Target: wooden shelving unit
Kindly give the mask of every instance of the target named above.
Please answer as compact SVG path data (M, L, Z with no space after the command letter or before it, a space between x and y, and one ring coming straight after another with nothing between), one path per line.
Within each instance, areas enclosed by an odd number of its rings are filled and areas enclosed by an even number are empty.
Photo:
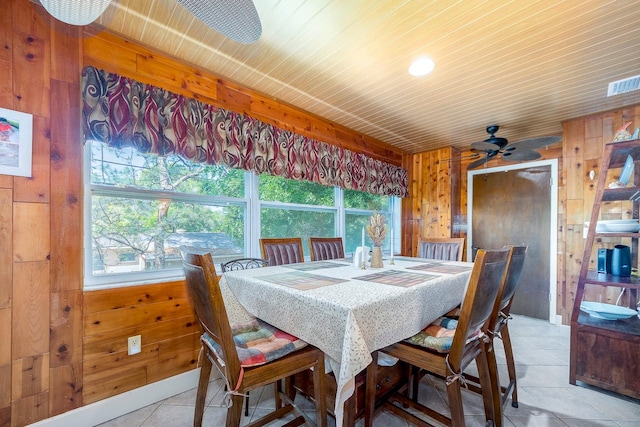
M621 202L627 205L634 218L638 218L640 203L640 139L607 144L604 149L592 212L589 224L571 321L570 383L576 385L577 381L636 398L640 398L640 319L636 316L622 320L606 320L591 316L580 309L581 303L597 295L610 295L614 292L619 294L625 288L624 302L630 308L637 309L640 278L634 276L622 277L597 272L597 248L622 242L626 243L630 241L632 268L638 268L638 233L600 233L595 231L603 206L609 202ZM633 185L623 188L609 189L607 180L611 181L610 170L622 168L629 154L633 158L635 166L634 171Z

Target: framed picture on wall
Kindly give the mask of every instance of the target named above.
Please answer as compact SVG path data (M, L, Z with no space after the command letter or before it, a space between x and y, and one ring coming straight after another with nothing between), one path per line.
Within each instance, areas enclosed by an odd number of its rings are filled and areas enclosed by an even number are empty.
M32 161L32 130L33 120L31 114L0 108L0 174L31 177Z

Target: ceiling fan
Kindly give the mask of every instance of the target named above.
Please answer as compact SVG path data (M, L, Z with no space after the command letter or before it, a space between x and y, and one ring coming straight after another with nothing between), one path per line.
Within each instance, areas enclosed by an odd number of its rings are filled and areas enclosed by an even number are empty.
M197 18L210 27L227 37L244 44L250 44L256 42L262 34L262 28L259 16L252 0L177 0L181 5ZM109 5L112 0L39 0L43 7L55 18L63 22L73 25L88 25L99 17Z
M474 152L474 156L481 156L479 159L472 162L468 165L467 169L473 169L479 166L484 165L491 159L499 155L502 160L515 162L535 160L542 156L535 149L560 142L563 137L554 136L531 138L522 140L509 144L507 139L495 135L499 129L499 125L490 125L485 129L490 136L483 141L477 142L471 144L471 151Z

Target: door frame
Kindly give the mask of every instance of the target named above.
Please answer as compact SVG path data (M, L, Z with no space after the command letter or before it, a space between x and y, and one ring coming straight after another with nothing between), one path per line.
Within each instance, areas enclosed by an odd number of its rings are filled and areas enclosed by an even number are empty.
M561 319L556 315L557 309L557 264L558 232L557 226L558 222L558 187L559 183L558 174L558 158L496 167L467 171L467 259L471 261L472 257L473 235L472 237L473 189L473 179L475 175L491 173L503 172L542 166L550 166L551 172L550 213L550 248L549 271L550 275L549 292L550 299L548 321L553 324L561 324Z

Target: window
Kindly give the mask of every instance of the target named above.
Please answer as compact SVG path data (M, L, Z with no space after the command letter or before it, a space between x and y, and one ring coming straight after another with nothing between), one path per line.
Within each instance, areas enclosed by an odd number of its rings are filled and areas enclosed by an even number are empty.
M362 229L366 226L373 211L377 211L387 217L388 224L392 224L394 218L392 214L393 204L393 198L387 196L383 196L352 190L344 190L345 220L345 253L353 253L357 247L361 245L362 235ZM384 250L389 250L390 234L390 229L382 246ZM368 238L367 238L365 245L372 246ZM399 218L399 215L395 218Z
M93 285L134 280L141 281L182 274L180 257L178 249L180 245L212 248L218 262L243 255L245 243L245 222L247 203L245 196L245 171L216 166L191 163L174 156L162 157L142 154L132 148L114 149L97 142L89 142L87 146L90 166L87 192L89 217L85 234L87 285Z
M305 255L309 256L308 240L310 236L343 236L345 240L345 253L352 253L361 241L361 230L374 210L384 214L391 220L400 218L393 210L397 203L395 198L329 187L314 183L264 175L254 178L251 173L222 166L192 163L176 156L163 157L143 154L132 148L115 149L98 142L88 141L86 151L85 202L87 217L85 223L85 287L106 285L155 282L183 276L178 246L185 245L211 249L217 263L244 256L259 256L258 237L302 237ZM250 218L249 212L254 212L258 218Z

